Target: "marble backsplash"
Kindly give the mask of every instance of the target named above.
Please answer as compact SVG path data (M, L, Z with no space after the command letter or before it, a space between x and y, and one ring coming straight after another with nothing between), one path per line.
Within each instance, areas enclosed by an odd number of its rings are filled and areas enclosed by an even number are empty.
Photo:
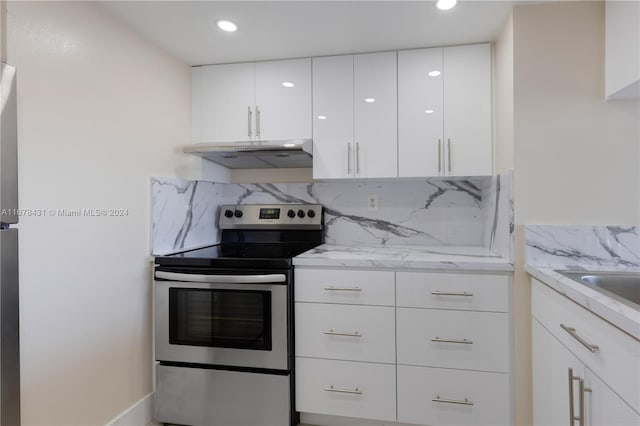
M373 181L347 181L279 184L228 184L160 178L152 178L152 254L161 254L218 243L220 234L217 225L217 212L221 204L321 203L325 210L325 241L330 244L386 246L399 245L440 246L485 246L501 255L511 252L513 222L511 186L511 173L492 177L456 178L433 178L417 180ZM366 204L368 195L378 195L378 211L368 211Z
M623 267L636 268L640 267L640 227L634 226L569 226L547 225L526 225L525 229L526 247L526 262L534 266L555 268L588 267Z

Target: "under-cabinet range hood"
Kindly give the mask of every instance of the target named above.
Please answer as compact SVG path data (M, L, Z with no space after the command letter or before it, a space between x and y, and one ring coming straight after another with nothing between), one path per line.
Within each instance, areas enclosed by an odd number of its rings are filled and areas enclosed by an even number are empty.
M202 143L185 146L183 152L196 155L231 169L281 168L299 168L312 167L312 140L307 139L303 140L267 141L227 143Z

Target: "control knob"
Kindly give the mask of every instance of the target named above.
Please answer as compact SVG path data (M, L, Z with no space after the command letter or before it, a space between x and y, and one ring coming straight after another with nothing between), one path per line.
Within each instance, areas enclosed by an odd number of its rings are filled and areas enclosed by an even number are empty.
M305 212L301 209L300 208L297 212L297 216L300 218L304 218L305 216Z
M293 211L295 210L289 209L287 213L287 216L290 218L294 218L296 215L297 214Z
M234 212L228 209L226 211L225 209L224 215L226 218L230 218L233 217L234 213Z
M316 215L315 211L311 209L309 209L307 213L307 216L310 218L314 218Z
M234 215L237 218L241 218L243 215L242 211L240 210L235 210Z

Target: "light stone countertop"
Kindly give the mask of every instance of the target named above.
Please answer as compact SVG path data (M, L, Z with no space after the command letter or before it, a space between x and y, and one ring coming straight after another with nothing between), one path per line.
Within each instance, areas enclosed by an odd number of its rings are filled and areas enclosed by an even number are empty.
M640 312L631 307L578 282L564 276L554 270L588 270L593 272L595 268L584 269L580 267L558 268L534 266L527 264L525 268L530 275L584 307L640 341ZM640 269L618 268L609 267L600 269L604 271L630 271L640 273Z
M329 267L374 268L405 269L455 270L464 271L513 272L513 266L510 260L499 256L483 247L444 246L353 246L324 244L295 257L292 262L296 266Z

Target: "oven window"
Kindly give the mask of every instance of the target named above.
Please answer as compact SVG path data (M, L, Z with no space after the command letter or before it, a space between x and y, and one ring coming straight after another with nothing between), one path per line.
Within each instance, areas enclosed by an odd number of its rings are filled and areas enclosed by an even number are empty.
M271 322L271 292L266 291L169 288L169 332L170 344L262 350L272 350Z

